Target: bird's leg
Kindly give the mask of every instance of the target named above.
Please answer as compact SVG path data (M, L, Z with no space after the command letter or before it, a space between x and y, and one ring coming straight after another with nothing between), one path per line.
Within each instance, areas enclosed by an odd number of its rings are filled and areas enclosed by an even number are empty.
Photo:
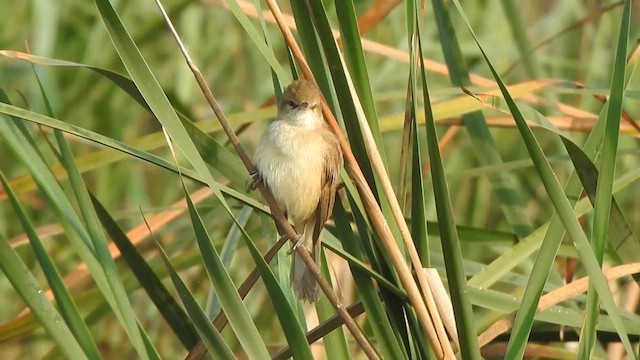
M248 187L252 190L256 189L259 182L262 182L264 185L264 180L258 171L257 170L250 173L249 178L247 182Z
M303 242L303 238L302 235L298 234L296 234L296 235L293 239L295 242L291 249L287 252L287 255L289 255L295 251Z

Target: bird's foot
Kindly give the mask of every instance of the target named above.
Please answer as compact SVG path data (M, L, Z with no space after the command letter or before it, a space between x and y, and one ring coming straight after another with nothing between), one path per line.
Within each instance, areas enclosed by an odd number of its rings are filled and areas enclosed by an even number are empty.
M251 171L249 178L247 182L248 187L252 190L254 190L258 187L258 183L262 182L264 185L264 180L258 171L257 170L252 172Z
M287 253L287 255L289 255L295 251L301 245L303 241L303 237L301 235L297 234L293 239L295 242L293 246L291 248Z

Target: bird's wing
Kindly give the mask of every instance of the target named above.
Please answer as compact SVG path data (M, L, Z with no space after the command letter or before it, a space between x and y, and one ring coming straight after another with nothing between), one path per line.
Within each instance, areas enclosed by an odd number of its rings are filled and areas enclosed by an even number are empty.
M313 241L315 244L325 223L331 215L335 200L336 193L340 179L340 172L343 166L343 158L339 143L336 137L330 130L326 129L322 134L330 145L329 149L326 153L324 177L322 183L322 188L316 215L313 233Z

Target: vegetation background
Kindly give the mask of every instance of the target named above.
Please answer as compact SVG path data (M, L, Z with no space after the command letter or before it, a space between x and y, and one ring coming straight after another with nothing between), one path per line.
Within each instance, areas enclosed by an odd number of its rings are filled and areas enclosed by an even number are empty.
M401 242L402 228L392 214L392 201L381 190L384 180L365 148L361 127L367 122L424 267L434 267L452 294L452 308L437 308L444 318L454 312L458 336L448 327L452 347L466 358L501 358L637 358L640 290L632 276L640 271L639 145L640 77L634 70L639 58L640 3L583 0L422 2L388 0L340 1L278 2L300 31L295 34L345 134L405 258L411 253ZM199 336L215 358L281 356L289 346L297 358L365 358L363 351L346 329L322 324L316 333L326 336L309 347L299 336L336 314L325 297L316 307L296 302L289 287L287 247L280 251L243 303L235 291L255 267L255 249L263 254L275 244L278 235L260 195L246 188L247 172L208 105L154 1L75 1L0 1L0 170L4 182L0 192L0 355L4 358L184 358ZM264 1L170 0L162 3L249 155L275 112L275 94L292 79L291 55ZM422 318L407 299L397 264L390 260L370 210L345 171L345 188L324 236L327 261L322 268L345 306L363 301L357 321L371 345L382 358L423 358L432 355L435 340L424 332ZM337 32L354 88L348 87L328 25ZM564 285L588 274L593 281L589 293ZM222 307L228 315L230 326L207 326L203 318L214 319ZM502 92L468 26L474 31L480 46L508 89ZM519 309L513 330L489 332ZM594 260L612 269L609 295L604 294L606 283ZM544 299L548 307L533 318L539 296L559 288ZM162 132L162 125L179 149L174 157ZM163 247L172 265L167 267L155 242ZM427 72L424 79L415 64L421 60ZM357 22L363 41L352 35ZM537 141L527 135L525 117ZM567 210L577 201L575 214ZM586 194L596 202L595 212Z

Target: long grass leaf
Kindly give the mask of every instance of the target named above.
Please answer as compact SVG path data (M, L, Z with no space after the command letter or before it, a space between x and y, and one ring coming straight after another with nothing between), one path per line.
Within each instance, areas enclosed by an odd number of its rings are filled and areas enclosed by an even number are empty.
M88 358L92 359L96 359L100 357L97 347L92 337L86 324L83 320L73 299L66 287L53 261L46 251L39 237L25 211L9 185L7 180L2 172L0 172L0 180L17 215L29 239L29 241L52 291L55 297L57 305L64 320Z
M592 246L599 264L603 261L605 246L610 225L610 216L612 197L612 189L617 162L618 144L620 121L624 93L625 73L625 64L629 34L631 10L631 0L626 0L623 7L623 12L620 24L618 43L613 66L613 76L610 88L610 95L605 123L605 131L602 145L601 168L598 175L597 188L595 197ZM595 290L592 285L588 294L587 309L585 324L581 331L581 338L579 350L579 356L583 358L589 357L594 347L596 339L595 328L596 318L599 308L599 301Z
M42 290L34 277L26 266L9 244L7 239L0 234L0 267L13 286L34 313L43 327L51 338L58 346L61 352L69 359L86 359L88 358L65 322L52 304L44 295Z
M258 331L238 293L215 248L211 242L210 238L197 210L188 195L186 196L189 211L198 243L206 269L213 286L216 290L222 307L227 315L230 324L248 356L256 359L269 357L266 347L260 336Z
M337 1L336 12L339 27L341 36L342 49L344 54L344 59L353 80L354 85L370 127L376 144L380 150L383 160L385 159L383 145L377 118L377 114L372 92L368 71L368 67L365 61L353 0L345 0L343 1Z
M427 144L431 166L431 173L433 181L433 189L440 232L440 236L445 263L450 295L453 306L459 339L461 355L465 359L481 359L474 322L473 312L466 287L467 283L463 265L461 249L454 221L449 191L438 144L438 139L430 106L430 97L424 68L420 66L421 72L421 82L425 107L425 113L427 137ZM421 59L423 50L421 44L419 26L415 30L418 38L418 53Z
M138 354L141 358L160 359L155 349L147 339L148 337L144 329L138 326L137 319L122 282L114 260L111 256L104 233L100 227L100 223L83 180L73 160L73 155L69 146L60 131L56 131L55 135L60 151L62 162L67 170L70 182L80 209L87 231L92 242L96 257L102 268L115 301L118 310L121 314L124 328Z
M202 340L210 354L215 356L216 359L235 359L235 356L222 336L215 328L209 320L202 309L198 304L189 290L179 276L169 259L167 255L157 242L156 243L166 268L175 287L193 323L200 334Z
M90 194L92 203L99 219L105 229L129 266L132 272L140 284L145 290L149 296L149 299L154 303L165 320L186 349L190 349L194 346L198 339L197 334L193 325L189 320L186 313L182 310L143 257L131 242L131 241L98 199L92 194Z

